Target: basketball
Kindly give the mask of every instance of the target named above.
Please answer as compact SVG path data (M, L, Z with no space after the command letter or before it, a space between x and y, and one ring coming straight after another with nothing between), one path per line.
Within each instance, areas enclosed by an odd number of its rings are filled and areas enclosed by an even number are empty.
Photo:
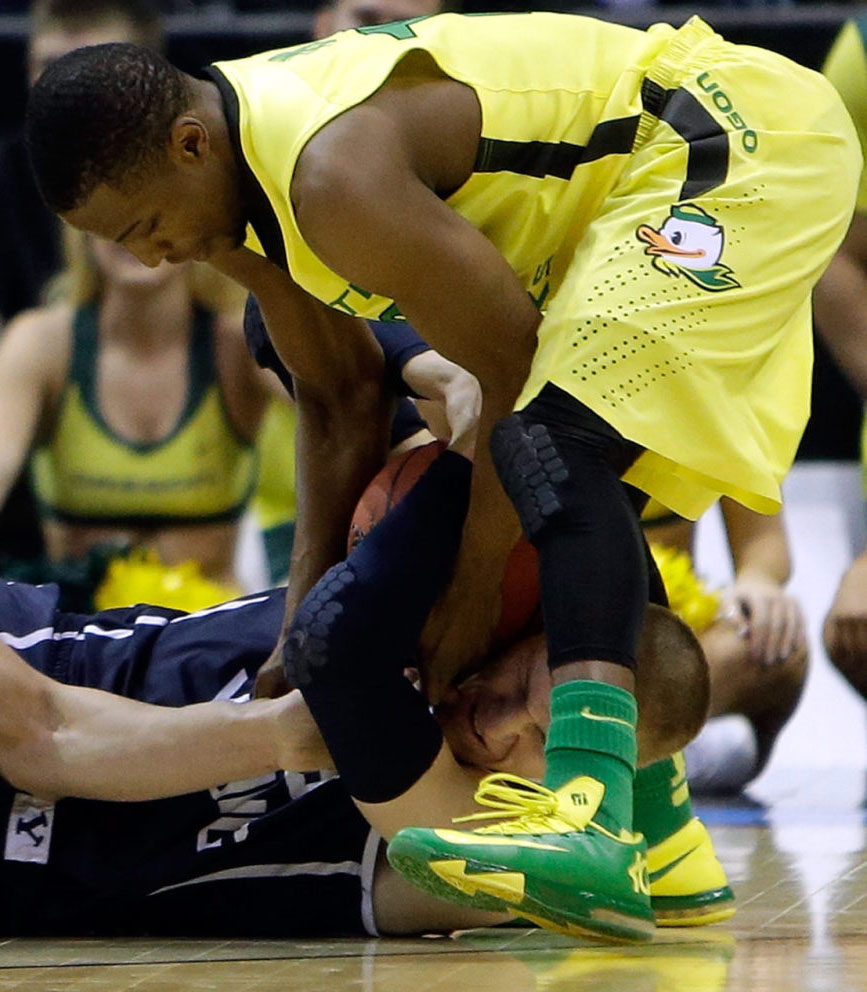
M390 458L361 496L350 525L347 547L350 553L393 506L400 501L434 460L447 447L444 441L434 441ZM524 630L539 608L538 556L534 547L522 538L510 554L503 577L501 615L493 636L495 645L500 645L511 641Z
M433 461L447 447L444 441L433 441L428 444L414 448L402 454L391 457L365 490L358 503L350 525L347 548L350 553L380 520L402 499Z

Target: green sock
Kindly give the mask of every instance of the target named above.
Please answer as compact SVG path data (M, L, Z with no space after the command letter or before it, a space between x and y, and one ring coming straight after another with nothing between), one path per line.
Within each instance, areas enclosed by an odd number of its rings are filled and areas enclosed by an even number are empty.
M693 813L682 751L673 756L638 770L635 775L633 818L634 829L644 834L649 846L653 846L670 836L692 819Z
M603 783L606 789L601 808L606 827L632 829L632 790L636 756L635 726L637 711L634 697L626 690L600 682L581 680L565 683L554 688L551 695L551 723L547 738L545 784L554 791L578 776L587 775Z

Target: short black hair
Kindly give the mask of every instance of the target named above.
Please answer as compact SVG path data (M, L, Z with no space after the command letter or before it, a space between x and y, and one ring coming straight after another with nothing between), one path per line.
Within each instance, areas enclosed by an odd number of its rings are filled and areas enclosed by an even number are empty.
M27 144L38 187L49 208L61 213L72 209L84 202L99 184L121 189L143 174L166 152L172 122L189 106L188 78L155 50L131 44L115 43L78 48L52 63L39 78L30 93L25 128Z

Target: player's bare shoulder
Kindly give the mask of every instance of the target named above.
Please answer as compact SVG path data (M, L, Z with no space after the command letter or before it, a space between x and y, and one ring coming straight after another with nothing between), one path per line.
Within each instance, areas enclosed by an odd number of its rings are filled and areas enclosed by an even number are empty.
M445 75L425 53L417 51L397 65L383 85L367 99L337 116L311 138L300 155L290 191L297 212L321 192L331 199L345 191L349 196L368 193L385 178L409 173L441 196L447 196L466 181L473 169L481 128L481 109L473 89Z
M59 387L66 378L72 349L74 308L66 304L55 304L25 311L13 318L4 329L0 341L0 375L4 369L15 369L21 374L25 374L45 385Z

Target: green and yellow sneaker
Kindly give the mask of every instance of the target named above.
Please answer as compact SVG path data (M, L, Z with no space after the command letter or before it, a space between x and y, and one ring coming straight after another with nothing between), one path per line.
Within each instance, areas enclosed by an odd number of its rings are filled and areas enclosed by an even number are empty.
M500 773L487 776L480 784L475 799L492 810L457 819L455 823L483 819L507 820L468 831L428 828L401 829L388 846L388 858L393 867L412 883L436 897L475 908L511 913L547 929L573 936L632 942L648 941L655 930L647 870L646 845L642 836L622 829L616 835L594 821L606 788L594 778L578 777L556 791L513 775Z
M700 926L729 919L735 913L735 899L722 866L716 856L710 836L700 820L695 817L670 836L647 850L647 857L651 902L658 926Z

